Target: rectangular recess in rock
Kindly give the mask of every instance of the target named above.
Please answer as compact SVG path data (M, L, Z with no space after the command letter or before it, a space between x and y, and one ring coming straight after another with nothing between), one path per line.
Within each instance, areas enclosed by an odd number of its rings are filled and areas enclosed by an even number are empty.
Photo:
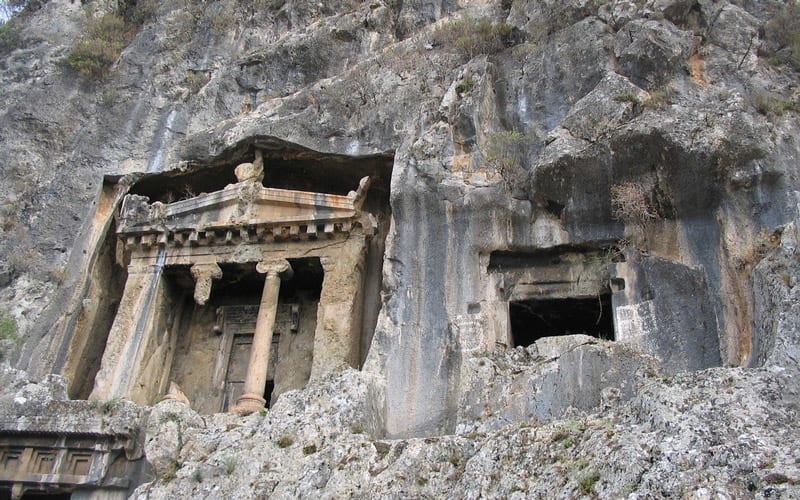
M252 272L222 273L234 276L233 281L220 283L215 293L219 295L219 304L229 304L236 301L249 301L251 305L214 305L215 296L211 297L216 316L215 323L201 322L197 336L206 338L209 356L217 353L212 362L195 360L203 350L196 340L178 348L182 359L177 357L171 378L182 387L190 401L203 401L194 405L199 412L226 411L235 404L242 393L258 310L257 300L264 281L253 268ZM294 272L292 278L282 282L279 298L267 372L267 387L263 396L268 406L285 391L304 387L311 374L318 307L324 274L319 258L302 258L289 260ZM197 370L198 364L213 372L200 375ZM215 324L218 332L213 334ZM214 392L208 393L210 387Z
M578 334L584 334L607 340L616 339L611 294L610 267L615 261L621 259L620 253L613 247L588 248L564 246L530 252L514 252L500 251L491 253L488 270L495 288L489 293L494 295L499 321L495 322L496 328L504 330L495 332L495 337L501 345L516 346L527 346L544 337Z
M513 347L532 345L536 340L545 337L582 334L606 340L614 340L614 327L610 293L605 293L593 298L533 299L509 302L509 311Z

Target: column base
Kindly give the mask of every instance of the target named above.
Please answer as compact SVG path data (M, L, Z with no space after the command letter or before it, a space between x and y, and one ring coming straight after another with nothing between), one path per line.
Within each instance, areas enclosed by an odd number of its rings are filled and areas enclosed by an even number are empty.
M228 410L232 413L236 413L242 415L247 415L261 410L265 408L266 403L265 399L255 394L248 393L240 396L237 401L237 404Z

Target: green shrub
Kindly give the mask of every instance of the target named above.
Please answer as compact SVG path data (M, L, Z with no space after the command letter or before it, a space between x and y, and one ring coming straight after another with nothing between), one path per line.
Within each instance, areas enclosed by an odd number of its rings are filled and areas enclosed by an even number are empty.
M800 113L800 105L795 101L781 101L778 106L781 113L786 111L790 111Z
M514 130L495 133L489 139L489 145L487 153L487 160L497 168L502 171L522 162L525 151L525 135L518 130Z
M524 167L526 159L532 154L532 150L536 143L540 142L538 127L533 126L526 132L515 130L500 132L490 136L485 153L485 158L490 167L498 171L510 187L525 177L526 171Z
M615 100L619 102L629 102L637 106L642 106L642 100L638 96L631 92L625 92L615 96Z
M765 51L769 61L774 63L787 64L796 70L800 71L800 31L796 28L800 22L800 4L796 1L790 1L767 22L764 29L765 37L767 42Z
M0 310L0 341L8 341L15 342L19 341L18 330L17 323L13 316L5 311ZM0 351L0 359L2 359L3 355L2 351Z
M768 117L777 117L781 116L787 111L797 112L800 111L800 106L797 102L786 100L779 94L760 89L754 89L749 96L749 101L754 108L760 113Z
M155 18L157 14L159 6L158 0L137 0L121 6L120 12L125 19L127 21L135 25L140 26Z
M197 94L210 80L210 76L206 72L202 71L196 71L190 70L187 75L187 83L191 94Z
M13 21L13 20L0 25L0 53L6 53L23 46L23 39L19 29Z
M294 444L294 440L292 437L288 436L282 436L282 437L278 439L277 444L280 448L287 448L292 445Z
M437 42L441 44L444 48L471 58L484 54L491 54L499 52L509 45L512 28L508 23L492 23L488 18L474 19L469 16L449 22L437 29L435 36Z
M168 465L167 469L162 473L160 478L164 483L168 483L176 478L177 471L180 467L176 460L172 460Z
M580 491L583 495L587 495L593 491L595 485L600 478L600 474L594 471L590 471L581 475L579 479L579 487Z
M214 9L210 8L205 10L205 18L213 32L219 35L224 35L232 31L236 26L237 19L233 10L222 7Z
M468 76L458 83L455 89L458 95L462 95L469 92L473 88L476 83L474 79Z
M112 13L107 13L100 17L91 19L86 26L87 34L76 43L67 59L67 64L81 74L93 80L102 80L107 77L113 64L117 61L121 53L132 37L134 29L122 17Z
M100 402L99 401L99 406L100 410L104 413L109 413L122 402L122 398L116 397Z
M9 343L15 343L19 341L18 330L16 321L12 315L0 309L0 341L5 341L0 343L0 360L4 359L8 353L7 353L6 349Z
M672 104L673 94L673 89L666 87L652 91L647 99L641 102L643 107L649 109L660 109Z
M232 455L225 457L224 462L226 475L230 476L235 471L238 464L238 461L236 457Z

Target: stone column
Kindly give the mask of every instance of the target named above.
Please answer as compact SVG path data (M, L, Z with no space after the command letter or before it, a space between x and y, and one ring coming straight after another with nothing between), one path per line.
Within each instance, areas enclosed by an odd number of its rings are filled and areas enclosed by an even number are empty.
M201 306L205 305L210 296L213 279L218 279L222 277L223 273L217 263L211 263L209 264L194 264L190 270L191 274L195 281L194 298L195 302Z
M266 401L263 396L267 380L267 372L279 295L281 275L291 276L292 269L288 261L282 259L274 261L263 261L258 263L256 268L259 273L266 274L265 281L258 313L248 367L244 385L244 392L239 398L235 407L230 410L237 413L248 414L264 408Z

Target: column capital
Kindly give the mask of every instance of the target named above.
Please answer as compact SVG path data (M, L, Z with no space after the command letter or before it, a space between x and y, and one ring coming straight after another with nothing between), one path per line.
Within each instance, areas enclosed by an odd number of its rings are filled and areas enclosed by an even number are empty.
M211 263L195 263L190 269L191 275L195 281L194 300L199 305L205 305L210 296L213 279L217 279L222 278L223 274L221 269L215 261Z
M221 278L223 274L222 270L216 262L210 263L195 263L190 269L192 277L196 280L202 277L209 277L215 279Z
M293 275L293 270L289 262L284 259L276 259L272 260L264 260L256 263L256 271L262 274L267 274L267 276L279 276L282 278L289 278Z

